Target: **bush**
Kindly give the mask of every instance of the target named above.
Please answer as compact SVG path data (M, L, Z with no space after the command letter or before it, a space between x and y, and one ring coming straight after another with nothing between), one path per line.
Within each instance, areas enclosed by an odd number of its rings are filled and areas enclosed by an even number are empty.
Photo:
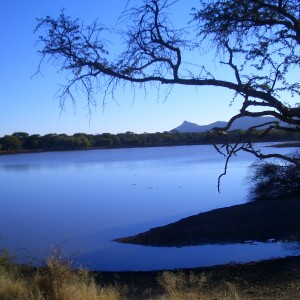
M214 284L213 286L209 283L210 279L210 274L200 273L202 274L196 274L192 272L185 273L181 271L176 272L163 271L158 277L158 282L164 290L163 296L158 299L165 300L169 299L172 300L179 300L183 299L196 300L227 299L233 299L231 300L241 299L240 294L239 287L236 285L225 281L218 284Z
M15 265L10 261L11 257L6 250L0 250L0 299L7 300L49 300L47 299L56 300L118 300L125 299L122 294L122 287L112 286L102 286L97 285L90 273L85 270L72 270L70 262L63 259L60 250L54 249L46 262L45 266L35 269L33 267L31 272L23 272L22 266Z
M113 286L109 286L101 288L95 283L94 279L87 270L72 270L70 261L63 259L62 253L62 249L53 249L53 250L46 263L45 267L39 269L33 281L35 286L37 286L39 290L44 297L43 299L61 300L79 300L83 299L90 300L117 300L121 299L121 290Z
M299 198L300 194L300 166L292 164L281 164L277 162L269 163L271 162L258 162L251 165L250 170L251 174L246 180L251 184L249 189L250 193L249 197L251 201L278 200L277 199Z
M10 255L8 250L6 249L0 249L0 267L6 266L10 264L12 259L14 258L14 257Z
M158 276L158 281L165 291L165 299L199 299L201 294L202 296L206 289L206 284L208 280L205 273L197 275L192 272L186 274L180 271L176 273L164 271L163 273Z

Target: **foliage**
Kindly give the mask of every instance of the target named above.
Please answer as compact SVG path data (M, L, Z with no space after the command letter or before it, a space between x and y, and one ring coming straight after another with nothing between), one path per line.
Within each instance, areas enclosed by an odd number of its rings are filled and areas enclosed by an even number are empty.
M165 291L165 296L161 299L168 299L172 300L179 299L188 299L193 300L199 299L204 300L215 299L248 299L243 297L241 298L241 291L239 291L237 285L233 284L229 282L224 282L217 284L219 285L210 286L210 275L205 273L196 274L192 272L185 272L181 271L175 272L164 271L158 276L158 280L159 284L163 287Z
M250 201L261 201L281 199L287 199L292 198L299 199L300 195L300 167L292 164L281 164L274 162L259 162L251 165L251 174L248 178L248 182L250 183Z
M10 255L9 251L6 249L0 249L0 267L6 266L11 263L11 261L14 257Z
M204 273L198 275L191 272L187 274L183 272L172 273L165 271L158 276L158 280L159 284L163 287L166 293L168 299L185 299L183 298L192 299L197 299L200 295L204 295L207 288L208 276Z
M0 145L1 145L0 149L3 150L9 151L18 150L22 149L22 143L17 136L13 135L5 135L1 140Z
M149 133L136 134L131 132L115 134L106 133L93 135L90 134L78 133L71 136L64 134L48 134L41 136L36 134L32 135L23 133L22 139L19 139L16 134L8 135L0 138L0 151L10 153L24 151L49 151L72 150L103 148L138 147L176 146L181 145L197 145L210 143L207 133L181 133L177 132ZM266 135L261 131L257 131L252 136L252 141L288 141L299 140L299 135L292 132L287 133L277 130L272 130ZM222 136L216 137L215 142L219 143L223 143L229 139L232 144L240 140L241 136L246 137L248 132L241 130L230 131L227 136ZM15 144L11 143L7 144L7 140L12 138Z
M101 91L104 96L103 102L108 94L114 96L114 91L121 85L129 83L133 86L146 88L147 84L154 84L160 89L162 85L168 86L165 91L167 98L173 85L185 85L198 87L213 86L233 91L235 97L241 100L240 112L232 117L225 128L215 128L211 133L211 139L217 150L229 158L238 151L247 151L260 158L276 157L298 165L300 161L290 156L277 153L263 155L252 146L252 133L257 129L262 129L267 133L272 129L299 133L300 123L300 85L298 77L300 62L299 52L300 48L300 5L298 0L216 0L212 1L202 0L195 4L184 28L176 28L176 17L172 23L172 8L184 0L144 0L135 5L129 0L121 18L122 30L116 31L123 42L118 56L110 55L108 44L106 38L108 29L95 22L88 26L78 19L73 19L62 12L57 19L49 16L39 19L36 31L41 32L39 39L41 62L52 62L68 75L66 84L62 87L60 98L62 107L69 96L75 103L74 91L84 91L89 105L96 102L95 95ZM223 147L218 146L214 139L221 135L226 135L234 121L245 116L255 117L264 116L272 116L290 126L284 127L278 122L271 122L251 128L248 132L247 139L243 138L233 148L226 140ZM226 78L212 68L204 50L214 51L219 61L214 63L226 70Z
M101 287L97 285L89 272L84 270L72 270L70 262L64 260L61 255L61 251L54 249L44 267L36 269L28 270L23 275L22 268L10 263L9 268L5 269L0 269L0 298L6 300L18 299L27 300L42 300L46 299L59 300L78 300L85 299L90 300L97 299L114 300L125 299L125 297L121 297L122 289L111 286Z

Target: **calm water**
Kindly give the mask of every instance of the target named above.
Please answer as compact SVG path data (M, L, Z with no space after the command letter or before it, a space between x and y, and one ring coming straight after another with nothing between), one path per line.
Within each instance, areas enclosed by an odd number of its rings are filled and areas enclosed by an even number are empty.
M59 152L0 156L1 207L0 214L0 249L5 247L18 256L21 261L29 262L31 258L41 259L51 252L51 247L63 247L65 255L73 259L76 263L92 269L113 270L146 270L202 266L232 262L241 262L295 254L300 252L295 249L295 245L282 243L204 246L173 248L165 248L120 244L110 241L115 238L135 234L153 227L163 225L187 216L212 209L246 202L247 188L244 182L248 167L254 160L252 156L243 154L231 161L228 175L222 179L221 194L217 190L217 177L223 170L224 158L216 153L212 146L183 146L179 147L147 148ZM279 150L283 152L291 152L290 148ZM272 151L271 147L263 151Z

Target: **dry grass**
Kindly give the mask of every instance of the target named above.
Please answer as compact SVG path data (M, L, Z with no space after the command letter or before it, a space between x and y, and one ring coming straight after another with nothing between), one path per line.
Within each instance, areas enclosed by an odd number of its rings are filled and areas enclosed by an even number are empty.
M23 278L14 268L11 270L4 268L0 266L0 299L6 300L19 299L25 300L34 299L39 300L44 299L41 293L38 288L32 285L27 279Z
M69 262L63 260L59 250L53 250L44 267L38 269L30 275L23 276L21 271L18 267L11 264L4 260L0 267L0 299L7 300L44 300L48 299L55 300L113 300L126 299L121 295L122 289L114 286L101 287L96 284L93 278L87 270L81 270L73 271Z
M205 275L196 275L192 272L187 275L182 272L176 274L169 272L163 272L158 278L158 282L164 289L166 294L162 298L169 299L181 299L185 296L189 299L200 299L195 297L202 294L205 287L206 282L207 284L207 279Z
M51 278L48 283L47 280L50 278L46 275L41 275L40 272L31 280L19 278L7 271L1 271L0 276L0 299L7 300L14 300L18 299L27 300L43 300L47 299L56 300L83 300L81 299L90 300L115 300L124 299L118 289L114 287L99 288L91 279L82 278L82 276L73 276L69 277L70 274L60 282L55 280L51 282Z
M222 299L233 299L238 300L247 298L241 298L238 291L236 285L229 283L223 283L213 287L209 283L209 278L210 276L204 273L199 274L195 274L191 272L187 274L182 272L175 273L171 272L163 272L158 278L160 285L165 289L165 293L160 299L180 300L183 299L195 300Z
M203 273L197 274L190 272L163 272L158 278L159 283L163 287L165 292L157 299L164 300L179 300L183 299L194 300L249 300L258 299L265 300L269 299L276 300L283 300L300 299L300 281L295 278L295 279L285 284L278 285L261 283L257 285L240 281L239 277L231 281L223 281L217 282L211 278L210 274Z
M144 278L139 281L137 276L127 287L121 277L115 277L115 281L96 281L91 272L84 270L72 270L70 262L63 260L60 251L54 250L42 268L26 268L12 264L6 252L0 253L0 299L7 300L75 300L79 299L90 300L120 300L126 299L179 300L183 299L196 300L220 300L277 299L300 299L300 280L298 268L294 276L279 282L271 280L270 275L266 282L263 275L254 277L254 281L249 277L236 273L237 276L224 276L221 269L216 273L212 271L202 272L174 271L140 275ZM215 278L217 273L220 277ZM140 289L139 293L135 292Z

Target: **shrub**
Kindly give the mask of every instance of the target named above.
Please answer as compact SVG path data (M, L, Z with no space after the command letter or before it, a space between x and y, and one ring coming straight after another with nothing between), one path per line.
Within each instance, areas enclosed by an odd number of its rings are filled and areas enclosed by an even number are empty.
M11 263L11 261L14 257L10 255L8 250L6 249L0 249L0 267L6 266Z
M228 299L236 300L241 299L239 289L237 285L229 282L221 282L216 285L215 282L213 285L210 283L211 275L206 273L195 274L194 272L184 272L182 271L176 272L163 271L158 277L158 282L165 292L160 299L163 300L169 299L172 300L180 300L184 299L195 300ZM247 297L242 299L248 299Z
M117 287L109 286L102 288L96 285L94 279L87 270L72 270L70 261L63 259L62 250L54 249L53 250L46 263L45 267L39 269L34 280L35 284L45 297L45 299L60 300L79 300L83 299L90 300L116 300L121 299L121 291Z
M23 272L22 266L15 265L10 261L11 257L6 250L0 250L0 299L7 300L44 300L48 299L55 300L117 300L124 299L122 287L114 286L109 286L101 287L95 283L94 279L88 271L84 270L72 270L70 262L63 259L61 250L54 249L43 267L35 269L33 267L32 272Z
M246 180L251 184L249 189L250 193L249 197L250 201L257 201L272 200L294 198L299 198L300 194L300 166L292 164L281 164L277 162L258 162L250 166L250 170L251 174Z
M182 272L172 273L174 272L168 272L166 271L158 276L158 281L165 291L164 299L196 299L202 295L205 290L205 286L207 282L207 277L205 273L197 275L192 272L186 274Z

